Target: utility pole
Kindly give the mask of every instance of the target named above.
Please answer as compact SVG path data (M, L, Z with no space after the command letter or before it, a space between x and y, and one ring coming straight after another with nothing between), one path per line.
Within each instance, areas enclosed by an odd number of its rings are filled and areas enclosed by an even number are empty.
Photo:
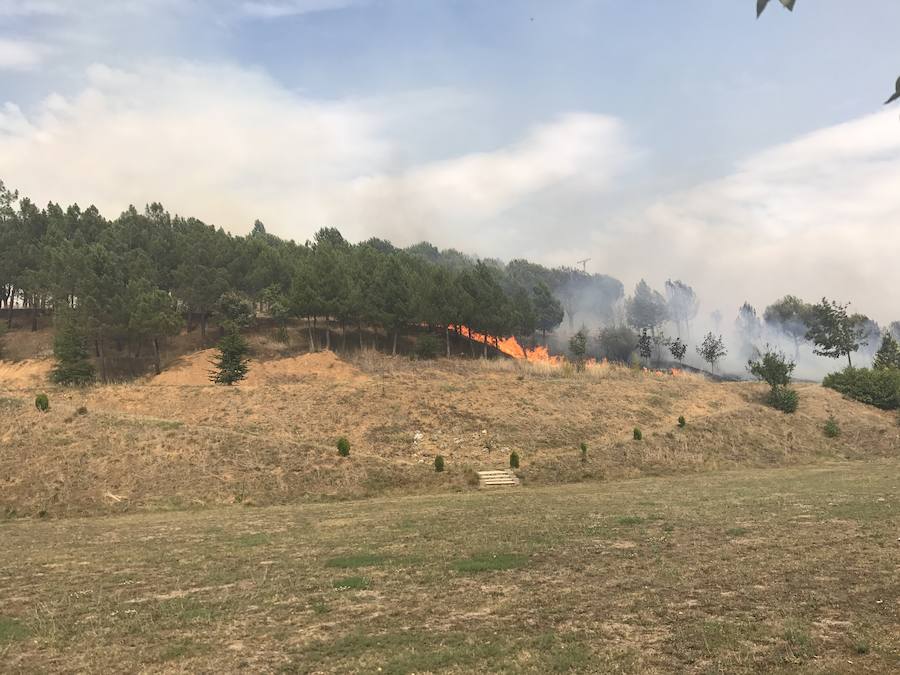
M582 265L583 270L586 274L586 263L590 261L591 261L591 257L586 259L580 260L575 264L579 264Z

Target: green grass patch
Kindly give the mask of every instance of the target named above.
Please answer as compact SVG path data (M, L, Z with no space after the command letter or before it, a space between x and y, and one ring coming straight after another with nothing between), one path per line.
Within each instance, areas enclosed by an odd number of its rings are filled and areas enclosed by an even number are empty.
M158 660L163 662L179 660L206 653L210 651L210 646L189 640L179 640L165 646L159 655Z
M453 563L453 569L458 572L465 573L472 573L492 571L502 571L524 567L528 562L528 556L520 554L506 553L481 553L473 556L467 559L459 560Z
M235 539L235 545L242 547L253 547L267 544L271 542L271 537L265 533L252 533L248 534L242 535Z
M26 639L30 636L30 632L27 627L20 620L13 618L0 616L0 643L17 641Z
M645 523L645 518L638 516L621 516L616 521L618 525L627 526L639 525Z
M734 527L726 530L726 534L731 537L741 537L749 533L749 529L742 527Z
M330 568L349 569L364 567L377 566L383 564L386 559L382 556L371 554L360 553L341 556L331 558L326 561L325 566Z
M348 590L363 590L368 589L370 585L370 581L367 577L357 576L352 576L334 580L332 582L332 588L339 591Z

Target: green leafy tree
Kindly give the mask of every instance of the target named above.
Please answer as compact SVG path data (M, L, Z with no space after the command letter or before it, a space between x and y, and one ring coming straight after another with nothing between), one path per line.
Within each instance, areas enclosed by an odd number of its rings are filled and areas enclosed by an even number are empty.
M86 333L83 322L74 310L59 310L55 318L56 328L53 349L56 362L51 371L50 378L53 382L65 385L86 385L93 381L95 373L94 367L90 359L86 344Z
M848 360L848 365L852 367L851 354L867 343L864 338L865 330L861 317L857 315L852 316L848 314L847 309L850 303L843 304L823 298L821 302L813 306L810 317L811 322L805 338L815 343L814 354L831 358L839 358L846 356Z
M679 280L673 281L671 279L666 281L665 286L668 314L676 326L678 337L682 337L682 330L690 337L690 323L696 317L699 307L699 302L693 289L687 284Z
M667 302L660 293L651 289L643 279L636 285L634 295L626 301L626 314L629 324L637 330L648 330L654 335L657 328L669 318Z
M547 332L552 332L561 324L564 318L564 310L562 304L552 293L546 283L538 282L533 288L533 304L537 329L541 331L543 343L546 347L546 340Z
M881 346L876 354L874 359L873 368L878 369L884 369L889 368L900 369L900 345L890 332L885 332L882 338Z
M787 295L764 309L763 318L767 326L780 332L789 337L794 343L794 359L798 358L800 345L806 338L812 316L812 306L793 295Z
M129 333L139 342L149 339L152 344L154 353L154 365L156 374L161 374L161 363L160 340L168 336L178 334L183 323L175 301L167 292L157 288L152 288L147 280L141 280L130 287L130 314L128 324Z
M583 370L587 344L587 329L583 326L569 339L569 350L572 355L577 367Z
M780 352L766 344L765 351L759 354L757 358L748 360L747 370L758 379L767 383L773 388L790 385L792 373L797 365Z
M219 342L217 347L218 353L213 362L214 369L210 374L210 380L217 384L231 385L244 379L248 371L249 358L247 356L249 349L247 343L240 333L237 326L232 323L227 323L225 327L225 335Z
M629 362L640 337L629 327L622 325L615 325L602 328L598 338L601 355L609 360L624 363Z
M728 354L721 335L717 336L710 332L706 334L701 345L697 347L697 352L706 362L710 364L711 370L715 374L716 365L720 359Z
M639 354L642 360L646 361L648 366L652 357L653 342L651 336L645 327L641 333L637 345Z
M675 360L680 364L682 364L687 351L687 346L680 338L676 338L668 344L669 351L673 358Z

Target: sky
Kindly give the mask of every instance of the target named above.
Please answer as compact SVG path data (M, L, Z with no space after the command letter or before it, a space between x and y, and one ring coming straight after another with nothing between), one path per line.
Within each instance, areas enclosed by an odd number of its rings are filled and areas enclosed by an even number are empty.
M336 226L353 242L377 235L404 246L423 240L486 257L525 257L550 265L571 265L588 257L587 270L617 276L630 289L641 277L660 290L666 278L682 279L696 288L704 311L733 316L745 299L760 308L789 292L811 300L836 298L884 323L900 318L900 104L884 107L900 71L900 2L878 0L800 0L792 14L774 2L758 21L753 0L494 0L0 0L0 180L38 202L96 204L107 217L151 201L243 235L258 217L273 234L303 242L322 226Z

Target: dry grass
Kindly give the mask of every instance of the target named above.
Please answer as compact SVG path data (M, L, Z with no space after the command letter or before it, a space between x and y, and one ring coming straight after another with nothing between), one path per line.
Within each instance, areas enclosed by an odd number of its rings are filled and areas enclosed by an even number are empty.
M240 507L56 521L10 521L0 526L0 669L12 672L173 672L434 673L507 672L886 673L900 670L900 574L897 567L900 524L900 465L896 459L805 468L755 470L489 492L377 499L360 502L246 509Z
M136 383L77 390L40 386L50 394L51 410L42 415L33 406L35 387L0 389L7 424L0 433L0 513L59 516L246 502L262 504L469 489L465 476L471 469L504 468L512 450L523 460L519 473L527 484L547 484L748 467L767 467L897 456L900 432L894 416L847 400L816 385L798 385L802 402L798 414L787 416L763 405L762 386L744 383L713 383L696 376L661 376L603 365L570 374L510 361L415 361L362 352L352 361L294 358L266 363L256 385L227 388L211 386L158 386ZM825 440L822 427L833 413L843 429L840 438ZM345 435L353 448L350 458L338 458L334 442ZM446 471L439 474L432 469L437 453L446 459ZM641 443L631 440L635 426L644 432ZM587 462L581 462L580 443L588 444ZM679 414L688 420L684 430L676 426ZM74 414L84 404L88 415Z

